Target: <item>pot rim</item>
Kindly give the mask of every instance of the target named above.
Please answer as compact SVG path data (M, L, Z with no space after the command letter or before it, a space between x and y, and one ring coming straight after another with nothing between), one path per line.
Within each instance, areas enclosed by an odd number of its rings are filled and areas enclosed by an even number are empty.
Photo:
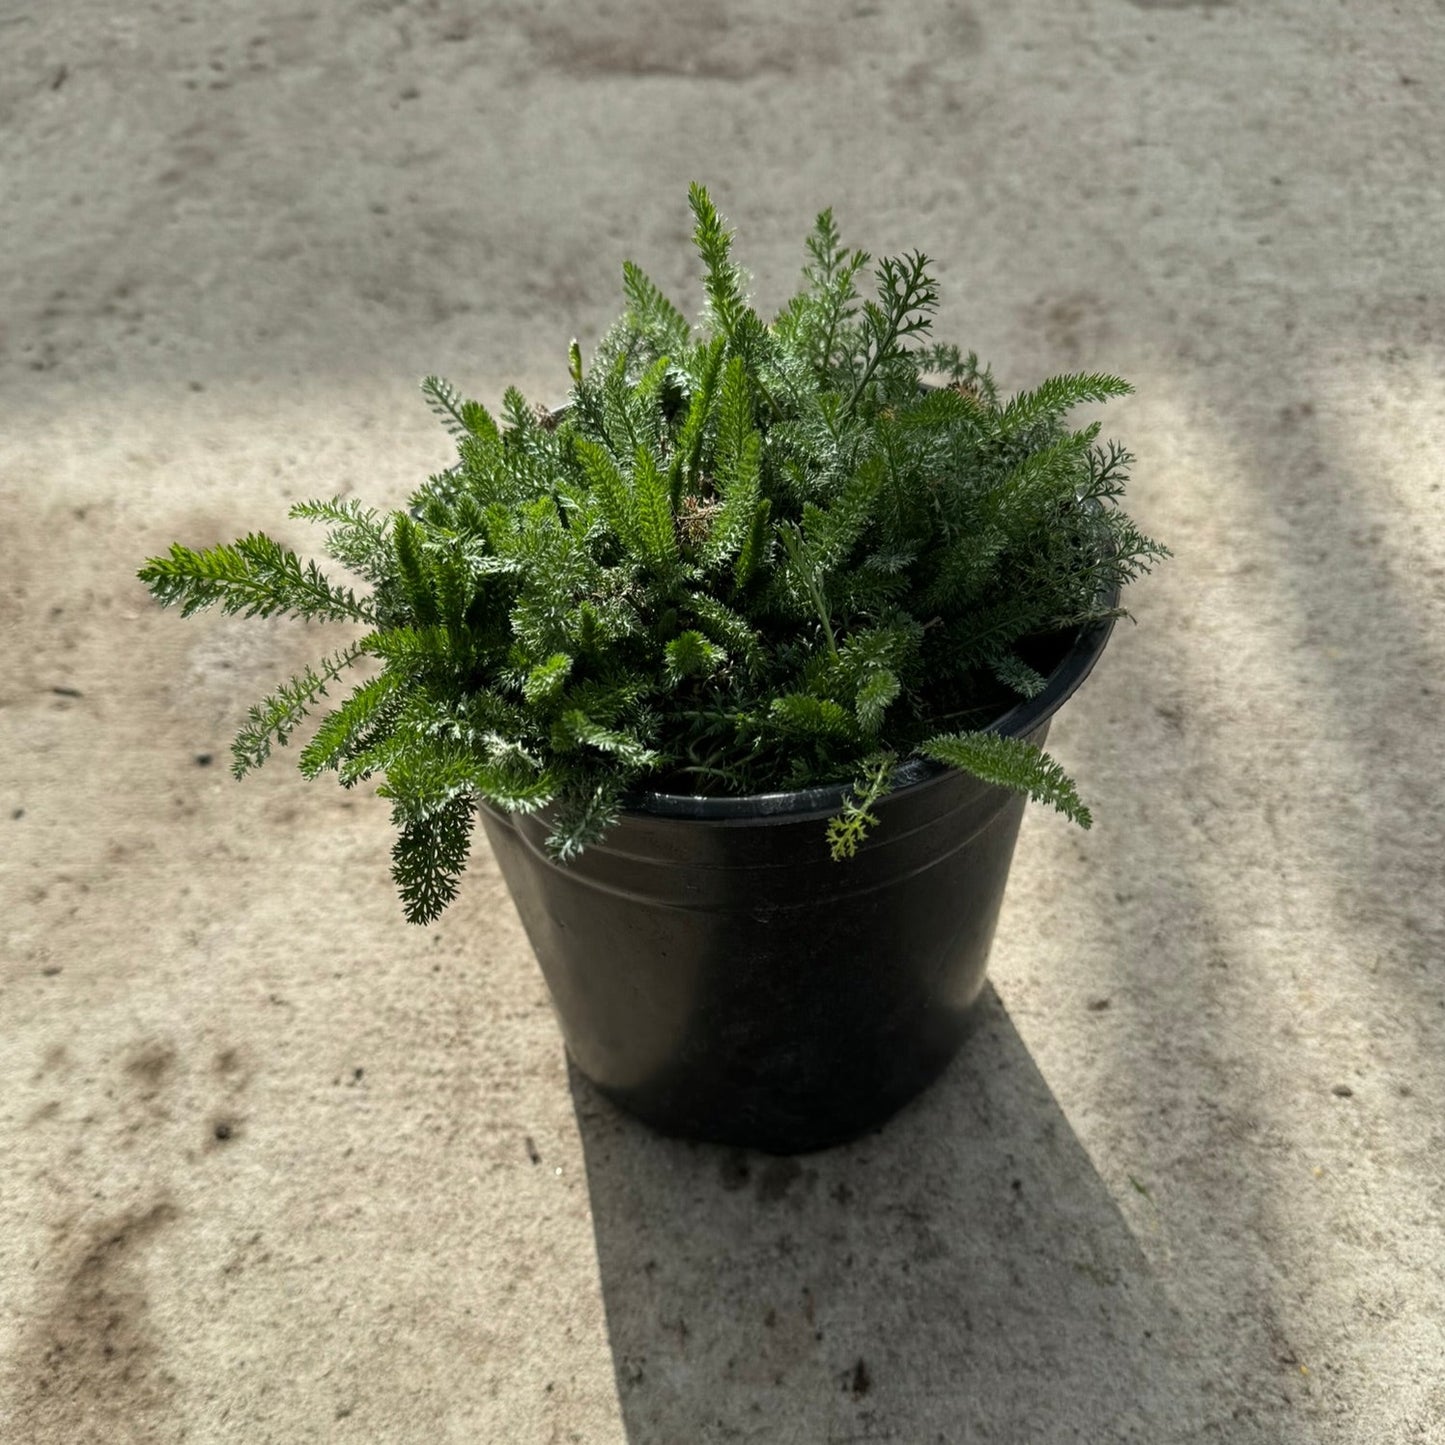
M690 820L713 821L836 812L854 791L852 780L800 790L735 796L704 796L643 790L623 796L622 814ZM1089 675L1098 660L1118 618L1115 614L1085 624L1039 694L1029 699L1023 699L980 730L1010 737L1028 737L1047 723ZM916 756L904 759L894 770L892 785L886 795L890 797L935 783L955 770L947 765ZM1101 601L1111 609L1118 607L1120 589L1115 587Z

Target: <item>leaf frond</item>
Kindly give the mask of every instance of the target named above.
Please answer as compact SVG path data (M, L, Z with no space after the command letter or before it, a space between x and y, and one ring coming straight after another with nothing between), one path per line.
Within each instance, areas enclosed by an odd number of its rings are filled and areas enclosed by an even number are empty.
M457 895L459 882L467 861L475 812L470 798L457 797L435 813L400 824L399 834L392 852L392 875L400 895L408 922L425 925L436 920Z
M921 744L918 749L923 755L1053 807L1086 829L1092 826L1092 814L1079 798L1074 783L1054 759L1027 741L987 732L973 732L934 736Z
M865 762L840 812L828 821L826 835L832 858L836 861L854 857L871 829L878 826L878 818L871 810L889 790L895 759L893 754L884 754Z
M303 565L297 554L263 534L253 533L235 542L196 551L175 542L166 556L150 558L137 575L161 606L180 605L183 617L217 604L227 614L264 617L283 615L318 621L371 621L375 617L369 603L357 599L352 590L332 585L313 561Z
M286 746L291 735L342 672L361 654L362 647L358 644L337 652L331 657L293 677L249 710L247 721L232 743L233 775L238 779L264 763L271 754L273 745Z

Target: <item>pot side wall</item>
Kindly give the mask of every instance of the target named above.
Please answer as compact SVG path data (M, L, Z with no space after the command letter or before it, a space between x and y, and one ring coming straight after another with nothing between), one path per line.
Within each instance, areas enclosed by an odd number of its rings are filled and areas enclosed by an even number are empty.
M580 1070L616 1103L664 1132L787 1154L840 1143L882 1122L937 1077L964 1041L980 991L1026 798L952 770L888 795L875 808L879 823L854 859L833 863L827 852L823 813L727 820L674 819L629 812L603 842L565 866L545 854L546 816L510 816L484 806L483 823L550 990L568 1050ZM1028 739L1042 745L1047 720Z

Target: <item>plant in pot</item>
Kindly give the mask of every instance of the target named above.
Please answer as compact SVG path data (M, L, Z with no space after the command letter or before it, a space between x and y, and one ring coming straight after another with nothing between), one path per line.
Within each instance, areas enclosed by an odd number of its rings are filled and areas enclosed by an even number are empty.
M844 247L828 210L808 236L804 287L769 324L749 305L726 227L703 187L689 193L707 305L697 329L631 262L623 265L627 308L586 365L573 342L567 405L550 412L507 390L501 420L433 376L423 390L457 440L457 459L388 515L349 500L302 502L290 514L325 525L327 554L369 585L360 595L262 533L200 551L176 544L139 574L161 604L356 623L363 635L254 707L232 750L238 777L283 745L351 664L369 658L372 672L322 720L298 757L307 778L334 771L345 788L376 777L398 826L392 869L408 919L430 923L453 899L480 818L546 977L569 1050L581 1071L617 1102L665 1131L789 1153L833 1144L875 1126L928 1084L954 1055L972 1019L1025 799L1037 799L1090 826L1074 784L1041 748L1053 713L1087 675L1119 614L1119 589L1164 553L1117 506L1132 456L1065 414L1130 390L1111 375L1061 375L1005 400L975 356L929 339L939 292L921 253L882 259L864 296L868 254Z

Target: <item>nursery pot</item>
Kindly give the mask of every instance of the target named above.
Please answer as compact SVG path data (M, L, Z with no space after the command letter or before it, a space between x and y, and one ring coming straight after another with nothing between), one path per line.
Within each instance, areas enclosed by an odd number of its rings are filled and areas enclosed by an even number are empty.
M563 866L545 853L546 814L525 816L481 808L489 840L545 976L569 1053L583 1074L618 1105L665 1133L782 1153L805 1152L844 1142L883 1122L938 1077L969 1033L1026 798L952 769L915 760L895 770L896 787L873 808L879 822L852 860L832 861L824 829L847 791L843 786L732 799L641 793L606 838ZM1081 630L1039 694L993 723L992 730L1043 744L1052 716L1089 673L1112 629L1111 619Z

